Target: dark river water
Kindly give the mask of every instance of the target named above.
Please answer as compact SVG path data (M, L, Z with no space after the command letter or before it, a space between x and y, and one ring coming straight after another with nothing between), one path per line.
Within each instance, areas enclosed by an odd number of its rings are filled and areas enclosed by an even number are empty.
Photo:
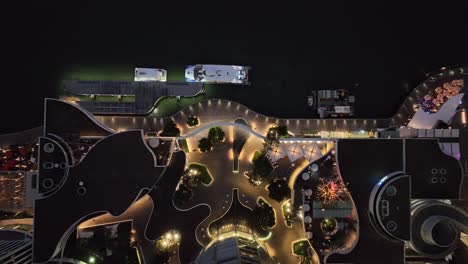
M423 80L426 72L448 65L468 63L466 40L467 18L462 9L448 3L440 3L436 6L415 3L399 5L376 4L358 6L345 0L341 5L316 4L309 6L251 3L214 4L202 3L185 6L177 1L154 1L150 4L92 4L48 3L37 1L27 4L19 3L7 10L11 17L3 33L2 64L2 105L0 133L16 131L42 124L44 97L57 97L59 83L65 68L74 64L147 66L168 68L197 63L208 64L236 64L252 66L252 85L226 89L227 97L240 102L261 113L281 117L311 117L315 115L307 105L307 97L312 90L348 88L356 95L356 113L358 117L387 117L393 114L409 90Z

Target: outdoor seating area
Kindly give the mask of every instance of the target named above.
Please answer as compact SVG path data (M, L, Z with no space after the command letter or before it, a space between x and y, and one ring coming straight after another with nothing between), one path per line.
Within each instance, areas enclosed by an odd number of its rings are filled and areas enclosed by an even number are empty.
M446 101L459 94L461 90L464 86L464 79L455 79L453 80L444 82L444 83L432 90L427 93L423 98L421 102L421 106L424 111L430 113L434 113L440 110L441 107Z
M311 162L321 157L324 149L326 149L326 142L308 142L293 141L286 143L281 143L271 149L267 152L270 162L274 163L283 158L287 156L290 162L294 162L299 159L303 157L309 161L307 162Z
M0 148L0 171L29 171L38 169L36 164L37 158L37 144L28 144L26 145L15 145L5 146L2 148Z
M336 164L336 152L333 148L327 155L323 156L308 166L300 173L295 185L295 190L299 195L294 196L294 203L301 208L301 212L304 225L304 232L312 245L319 255L322 260L327 253L332 251L347 246L351 233L355 232L353 214L353 208L347 190L346 185L341 181Z
M8 173L4 172L0 172L0 209L5 209L9 210L14 209L22 209L24 205L24 174L20 172L10 172Z

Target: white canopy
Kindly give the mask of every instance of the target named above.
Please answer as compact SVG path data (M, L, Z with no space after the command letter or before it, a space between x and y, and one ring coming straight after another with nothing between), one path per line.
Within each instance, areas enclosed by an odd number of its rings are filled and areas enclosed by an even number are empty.
M313 193L311 189L308 189L304 191L304 194L309 197L312 196L312 192Z
M310 175L308 173L304 172L302 175L302 179L305 181L309 180L310 179Z
M311 144L306 144L303 149L303 152L306 159L310 162L312 162L316 160L321 157L322 157L322 153L317 143L309 143Z
M303 204L303 208L304 212L309 212L310 210L310 205L308 204Z
M407 126L408 127L420 129L432 129L436 123L440 120L446 123L448 123L455 114L458 106L462 100L464 95L465 94L461 93L457 95L446 101L436 113L427 113L420 107L411 119Z
M286 153L282 146L277 146L279 147L274 147L273 149L268 151L268 153L267 153L270 158L270 159L272 162L276 162L278 160L282 158L286 155Z
M312 222L312 218L309 216L305 216L304 218L304 222L307 223L311 223Z
M291 162L293 162L300 158L304 156L304 154L300 145L298 144L300 143L294 142L296 143L286 145L286 152Z

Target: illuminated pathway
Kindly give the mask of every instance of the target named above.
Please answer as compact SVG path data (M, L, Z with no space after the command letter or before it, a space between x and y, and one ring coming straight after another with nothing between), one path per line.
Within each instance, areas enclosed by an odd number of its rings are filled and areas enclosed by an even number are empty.
M219 121L217 122L207 123L202 126L197 128L198 129L193 130L186 134L176 138L179 139L185 139L190 138L199 134L207 130L212 127L231 126L245 130L259 138L263 139L266 137L251 128L250 127L243 124L239 123L224 121Z
M280 125L287 125L290 132L299 135L306 134L315 131L358 131L362 130L367 131L374 130L378 128L385 128L389 126L389 119L281 119L262 115L257 113L238 103L232 101L217 99L209 99L187 107L170 117L177 125L181 131L182 136L191 133L191 131L200 129L196 127L192 128L187 127L186 122L188 116L192 115L198 117L202 126L216 122L233 122L239 118L247 120L251 125L254 131L261 135L265 135L268 128L275 124ZM134 129L143 129L146 131L160 131L163 127L164 118L148 117L114 116L96 116L97 120L118 131Z

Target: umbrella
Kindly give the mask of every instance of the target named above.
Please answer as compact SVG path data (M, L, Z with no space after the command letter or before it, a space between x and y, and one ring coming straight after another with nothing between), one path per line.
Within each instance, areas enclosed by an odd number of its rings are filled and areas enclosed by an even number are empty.
M302 179L305 181L309 179L310 179L310 175L308 173L304 172L302 175Z
M303 208L304 212L309 212L310 210L310 205L308 204L303 204Z
M309 216L305 216L304 221L306 223L311 223L312 222L312 218Z
M303 150L305 158L310 162L311 162L318 159L318 158L322 157L322 153L320 149L316 143L312 143L304 146Z
M286 154L283 148L284 147L279 146L274 148L273 149L268 151L268 155L270 158L271 162L275 162L280 159L284 157Z
M314 173L315 172L318 170L318 165L314 163L314 164L311 165L311 169Z
M293 162L300 158L304 156L303 150L302 149L299 144L299 143L296 142L292 144L287 146L286 148L286 152L291 162Z
M312 197L312 190L310 189L306 189L308 190L304 190L306 191L304 192L306 196L310 197L311 195Z

